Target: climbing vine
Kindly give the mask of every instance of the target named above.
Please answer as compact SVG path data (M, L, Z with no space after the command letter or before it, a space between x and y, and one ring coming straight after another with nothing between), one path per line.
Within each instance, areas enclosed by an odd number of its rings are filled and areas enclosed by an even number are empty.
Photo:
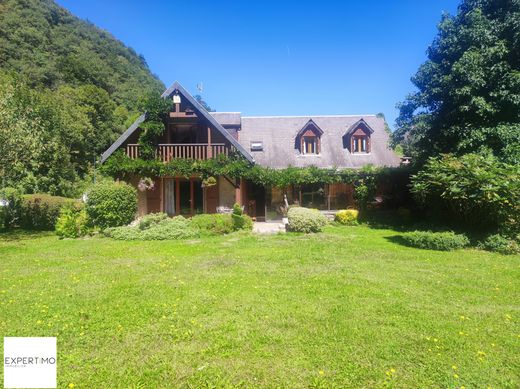
M289 167L282 169L276 169L253 165L236 153L229 156L220 155L216 158L205 160L175 159L165 163L157 159L146 160L142 159L130 159L121 149L110 157L101 167L102 172L115 178L125 179L134 176L144 177L155 176L177 176L188 177L196 175L204 179L220 176L226 176L233 179L243 178L260 185L284 188L293 185L346 183L362 188L359 192L360 199L372 196L378 179L398 175L408 175L408 170L401 168L378 168L368 165L361 169L322 169L314 166L301 168L297 167Z
M165 120L172 107L172 101L169 99L165 99L156 94L153 93L146 96L142 103L142 107L145 112L146 120L139 126L142 130L137 143L140 145L140 155L143 160L153 160L155 157L155 150L164 131L165 125Z

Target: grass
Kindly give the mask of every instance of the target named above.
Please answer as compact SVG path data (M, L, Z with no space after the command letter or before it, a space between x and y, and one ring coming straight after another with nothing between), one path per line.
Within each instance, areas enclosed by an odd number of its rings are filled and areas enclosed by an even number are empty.
M509 388L520 388L520 256L504 256L476 250L437 252L404 247L396 243L394 230L360 227L328 227L324 233L306 236L290 234L274 236L234 235L179 242L123 242L100 238L61 241L49 234L0 234L0 335L5 336L58 336L58 382L61 389L72 383L78 388L257 387L282 387Z

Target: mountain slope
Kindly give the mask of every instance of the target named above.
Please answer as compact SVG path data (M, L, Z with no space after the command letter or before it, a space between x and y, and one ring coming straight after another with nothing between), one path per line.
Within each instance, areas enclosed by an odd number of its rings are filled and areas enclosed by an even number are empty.
M96 27L90 23L79 19L51 0L1 0L0 5L0 69L12 71L27 77L32 86L42 86L53 89L63 84L79 85L84 84L93 84L107 91L115 103L124 105L128 110L133 110L137 103L137 91L162 91L165 87L159 79L152 75L143 57L114 38L111 34Z
M108 33L87 22L80 20L51 0L0 0L0 140L0 183L4 186L14 186L27 193L40 192L70 196L77 196L87 181L94 161L123 131L141 109L142 97L151 93L161 93L164 89L162 82L151 73L143 57Z

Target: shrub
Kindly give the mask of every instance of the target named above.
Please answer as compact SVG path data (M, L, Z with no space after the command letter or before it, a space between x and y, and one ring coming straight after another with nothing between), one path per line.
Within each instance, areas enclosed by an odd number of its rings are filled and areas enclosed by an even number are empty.
M19 223L22 228L40 230L54 230L62 207L67 206L74 207L80 205L79 201L72 199L57 196L53 196L46 194L32 194L22 196L19 214L20 214Z
M509 238L499 234L495 234L487 237L484 241L479 244L479 247L486 250L508 255L511 254L516 254L520 253L520 246L516 240Z
M84 209L79 207L64 206L61 210L60 215L56 223L56 234L61 238L76 238L84 236L89 233L89 229L87 225L87 215Z
M242 208L239 204L234 204L233 209L232 216L231 214L233 227L234 231L243 230L252 230L253 226L252 219L248 215L244 215Z
M0 204L0 229L4 228L8 229L16 226L19 220L19 213L22 199L21 195L17 189L13 188L5 188L0 191L0 201L2 201L2 204Z
M168 219L168 215L165 213L152 213L142 217L138 220L138 224L137 224L139 229L142 230L146 229L155 224L158 224L163 221L167 219Z
M287 227L289 231L298 232L310 233L311 232L318 232L322 231L323 227L328 223L327 218L316 209L311 209L300 207L291 207L288 212L288 223Z
M460 157L448 155L438 158L430 158L421 172L412 177L412 191L419 202L429 208L438 205L449 212L450 216L463 223L468 227L490 230L501 228L511 228L518 232L520 227L520 165L509 165L501 162L492 156L484 156L476 154L467 154Z
M203 231L218 235L227 234L233 232L234 227L231 215L227 214L201 214L194 216L191 220L191 224L192 228Z
M137 191L131 186L125 183L110 182L108 183L101 183L94 186L87 192L86 210L89 221L91 225L104 229L110 227L124 226L134 220L137 209Z
M358 217L359 213L358 211L353 209L348 209L350 210L341 210L336 213L335 216L334 220L344 225L357 225L358 223Z
M155 223L151 223L144 229L139 228L139 225L133 226L114 227L105 229L103 233L107 236L119 240L174 240L190 238L198 236L198 232L191 227L190 220L178 215L177 217L164 219Z
M402 237L405 242L408 246L425 249L447 251L463 248L469 245L469 239L463 234L457 234L450 232L413 231L415 232L404 233Z

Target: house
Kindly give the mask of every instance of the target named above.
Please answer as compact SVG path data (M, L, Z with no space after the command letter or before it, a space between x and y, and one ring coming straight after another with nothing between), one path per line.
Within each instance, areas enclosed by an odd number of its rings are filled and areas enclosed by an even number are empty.
M197 160L214 158L221 154L239 153L252 164L278 169L290 166L299 167L315 166L319 168L360 168L369 164L376 166L398 166L401 160L388 146L389 135L385 130L384 119L375 115L301 116L243 116L238 112L208 112L176 81L161 97L173 100L174 109L169 114L164 133L156 151L157 158L165 162L180 158ZM203 186L200 177L166 177L153 177L155 189L139 192L139 215L154 212L165 212L171 215L191 215L199 213L213 213L220 209L230 208L235 202L243 205L248 214L260 220L279 218L278 208L284 201L284 193L288 198L288 202L325 210L342 209L353 203L351 187L347 184L311 185L293 186L284 190L279 188L263 187L243 179L233 180L224 176L216 178L216 185ZM139 158L138 139L141 131L140 126L146 118L143 113L101 156L101 163L120 148L131 158ZM140 177L133 177L131 183L137 187Z

